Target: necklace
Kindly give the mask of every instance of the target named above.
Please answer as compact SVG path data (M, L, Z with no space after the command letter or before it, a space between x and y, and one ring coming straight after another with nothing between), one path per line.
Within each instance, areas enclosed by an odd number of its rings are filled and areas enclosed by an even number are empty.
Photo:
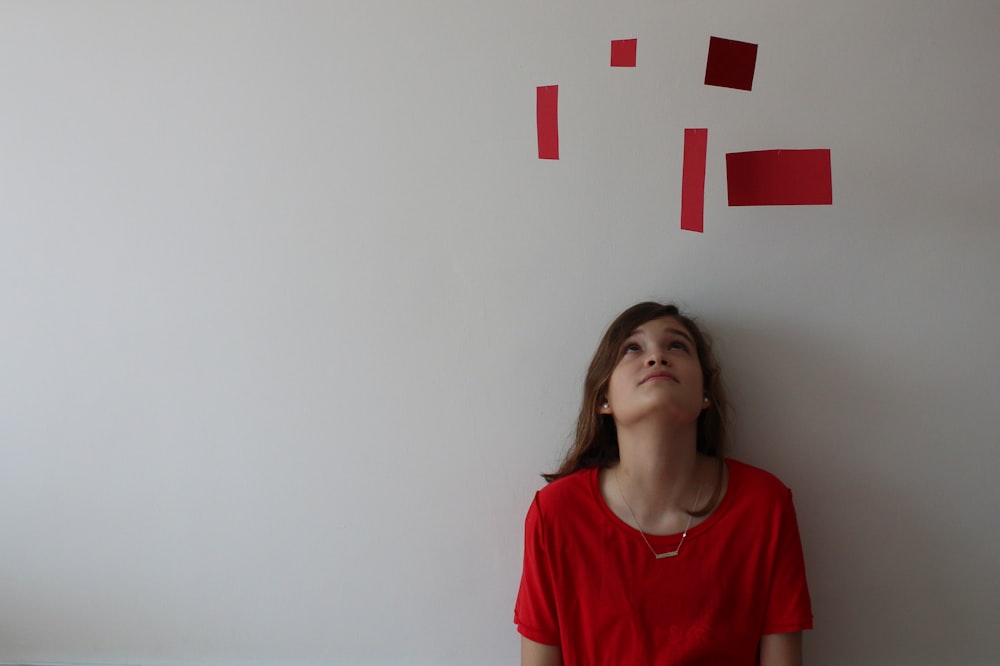
M658 553L652 546L642 528L632 508L625 497L620 484L618 469L615 469L615 480L619 493L629 512L643 540L656 559L663 559L678 556L692 522L693 516L689 513L688 521L682 534L681 539L677 546L673 551ZM698 489L695 502L695 507L697 507L703 485L699 483Z

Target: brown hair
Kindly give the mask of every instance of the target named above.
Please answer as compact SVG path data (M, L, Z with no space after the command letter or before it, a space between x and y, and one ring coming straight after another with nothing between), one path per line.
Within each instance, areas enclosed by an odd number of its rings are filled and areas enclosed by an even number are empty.
M707 514L721 497L724 465L723 458L728 431L728 405L718 363L713 355L711 338L690 318L681 313L676 305L651 302L643 302L629 308L620 314L606 331L591 361L584 384L583 400L577 423L575 439L558 470L542 476L550 482L586 468L607 468L619 460L619 448L616 427L612 416L598 413L598 405L606 391L610 377L620 359L625 341L637 327L656 319L671 317L679 321L690 334L694 341L703 377L703 386L710 403L698 417L696 441L698 452L719 459L717 482L714 490L705 507L691 512L695 516Z

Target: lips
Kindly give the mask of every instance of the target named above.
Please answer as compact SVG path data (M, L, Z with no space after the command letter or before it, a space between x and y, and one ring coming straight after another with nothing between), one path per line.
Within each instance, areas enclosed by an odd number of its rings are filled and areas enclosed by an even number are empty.
M656 372L650 374L643 378L640 384L644 384L651 381L671 381L675 383L679 383L676 377L671 374L664 372Z

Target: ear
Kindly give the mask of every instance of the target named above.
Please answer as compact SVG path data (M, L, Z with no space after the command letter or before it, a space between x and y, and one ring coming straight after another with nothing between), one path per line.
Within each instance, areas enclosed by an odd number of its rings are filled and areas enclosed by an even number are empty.
M601 397L598 402L598 414L609 415L613 413L609 403L606 397Z
M711 405L712 403L710 398L707 395L703 397L701 408L703 410L704 410L708 409Z

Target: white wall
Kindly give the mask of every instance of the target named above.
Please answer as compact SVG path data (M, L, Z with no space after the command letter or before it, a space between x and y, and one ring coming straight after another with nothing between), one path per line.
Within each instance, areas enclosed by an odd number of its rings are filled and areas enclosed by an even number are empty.
M604 327L617 312L641 298L679 299L715 332L740 416L735 456L777 472L795 490L817 621L805 644L810 664L986 664L1000 655L997 447L1000 429L998 157L1000 5L990 0L576 2L5 2L0 15L0 663L510 664L519 644L511 618L518 578L523 514L542 472L555 465L573 425L585 365ZM724 154L779 147L832 149L834 206L730 208L726 205ZM705 234L678 229L683 128L709 127ZM760 44L754 88L750 93L702 85L708 40L712 34ZM534 135L535 85L560 84L561 161L538 161ZM638 36L638 69L608 68L610 39Z

